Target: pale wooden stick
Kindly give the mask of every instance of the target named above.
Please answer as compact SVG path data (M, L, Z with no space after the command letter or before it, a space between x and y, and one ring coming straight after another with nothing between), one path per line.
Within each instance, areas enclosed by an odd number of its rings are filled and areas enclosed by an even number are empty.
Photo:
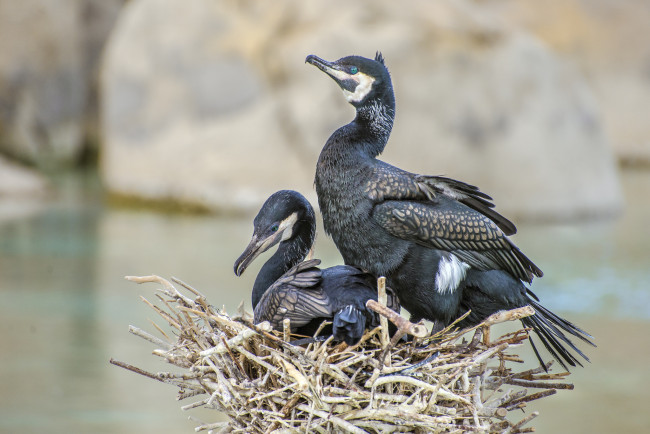
M195 432L198 432L206 430L213 430L219 428L224 428L228 427L229 423L230 422L215 422L217 423L212 423L201 425L194 428Z
M552 383L541 381L531 381L515 379L506 379L505 383L517 386L526 387L538 388L553 389L564 389L573 390L575 385L568 383Z
M287 318L283 319L283 338L285 342L289 342L290 340L290 334L291 330L290 325L290 318Z
M133 372L164 383L168 381L166 381L156 374L154 374L124 362L118 361L111 358L108 362L112 364L123 368Z
M484 321L479 326L491 326L502 322L518 320L528 316L535 315L535 310L530 306L526 306L508 311L500 311L495 313L491 315Z
M149 321L160 334L170 341L172 340L162 328L154 321L150 319L149 320Z
M194 301L183 295L168 281L160 276L154 275L148 276L125 276L125 279L139 284L152 282L161 284L164 288L167 295L177 297L183 301L188 307L194 304Z
M182 406L181 407L182 410L185 411L199 407L200 407L207 404L210 398L206 398L199 401L197 401L193 403Z
M506 432L507 433L511 432L516 431L521 427L539 415L539 412L535 411L530 414L515 424L510 427Z
M507 406L510 408L515 406L521 403L526 402L532 401L538 399L558 393L556 389L549 389L547 390L541 391L533 394L509 401Z
M296 407L303 411L311 414L318 417L331 422L335 425L346 431L355 434L367 434L367 431L363 430L344 420L336 416L334 416L326 412L314 409L309 406L305 404L300 404Z
M450 424L454 420L449 416L432 416L419 414L414 411L412 412L406 411L401 407L387 407L379 409L369 409L357 410L349 413L345 416L349 420L353 418L356 419L362 419L366 418L375 419L392 422L396 419L399 419L409 426L421 426L424 424Z
M272 391L262 395L259 395L249 400L252 402L267 399L276 395L278 395L282 393L299 385L299 383L298 382L294 382L285 386L280 389L272 390Z
M442 387L438 389L435 386L412 377L393 375L378 378L371 387L377 387L383 384L392 383L407 383L426 390L435 391L444 399L447 399L461 402L470 405L472 404L465 398L451 392Z
M137 327L130 325L129 328L129 332L146 340L154 344L162 347L168 350L172 349L173 345L158 338L152 335Z
M378 302L383 308L387 307L386 279L383 275L382 276L378 278ZM384 315L380 315L380 320L381 332L380 337L382 348L386 348L389 342L388 321Z
M188 284L179 279L172 276L171 279L174 282L182 286L186 289L194 294L198 297L203 298L201 299L206 299L205 295L204 295L200 292Z
M398 327L399 330L402 330L406 333L421 338L426 337L428 333L426 327L419 324L414 324L409 321L390 309L373 300L368 300L366 303L366 307L378 313L382 318L385 317Z
M245 329L237 335L227 341L227 346L221 343L216 346L200 352L199 353L200 356L205 357L209 356L213 354L222 354L227 352L229 347L236 347L240 346L243 342L248 340L253 336L258 335L258 331L251 329ZM261 330L268 331L273 330L269 323L265 321L257 325Z
M155 305L142 296L140 296L141 301L142 301L150 307L166 320L170 325L182 331L182 325L174 318L169 314L156 305Z

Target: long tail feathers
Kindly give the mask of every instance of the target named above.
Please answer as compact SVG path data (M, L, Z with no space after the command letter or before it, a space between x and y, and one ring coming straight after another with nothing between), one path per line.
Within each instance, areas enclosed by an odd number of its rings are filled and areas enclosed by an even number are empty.
M539 339L550 354L567 370L569 370L567 365L574 367L578 365L583 366L580 361L571 351L575 352L585 360L589 361L588 357L576 347L574 343L566 336L564 332L574 336L595 347L596 346L592 341L593 337L570 322L558 316L530 298L529 303L536 311L535 315L522 319L522 323L535 331ZM531 345L541 365L546 366L531 337Z

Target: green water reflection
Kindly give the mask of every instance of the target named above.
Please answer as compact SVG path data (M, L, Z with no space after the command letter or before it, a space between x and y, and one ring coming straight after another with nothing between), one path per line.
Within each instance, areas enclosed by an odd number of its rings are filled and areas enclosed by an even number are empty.
M127 332L130 323L153 331L147 319L157 317L140 301L138 295L153 295L152 288L123 281L123 275L159 274L181 278L206 293L214 304L222 304L232 312L243 299L249 304L249 292L258 266L238 280L232 272L232 264L251 236L251 218L170 215L105 208L95 178L87 175L60 181L57 199L37 207L14 204L0 206L0 432L193 432L194 423L180 410L173 387L147 380L108 364L111 356L158 372L169 367L149 353L151 348ZM650 421L644 405L650 401L650 378L647 367L650 345L646 336L650 318L650 248L650 232L643 230L649 218L650 173L630 172L623 177L629 206L624 216L615 222L562 226L521 226L515 240L545 272L545 277L535 282L534 288L547 306L577 321L595 335L600 348L588 351L593 363L572 375L576 390L559 394L535 406L542 414L536 423L539 432L644 432ZM338 256L330 241L321 235L316 250L327 266L338 262ZM193 411L189 414L199 419L215 420L211 411Z

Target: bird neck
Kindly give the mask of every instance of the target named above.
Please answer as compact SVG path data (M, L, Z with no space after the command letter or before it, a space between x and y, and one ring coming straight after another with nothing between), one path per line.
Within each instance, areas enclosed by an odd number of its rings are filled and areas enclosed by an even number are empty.
M252 295L252 304L254 309L268 288L294 266L303 261L311 248L315 237L315 221L312 215L312 221L304 221L297 223L299 226L295 235L291 238L280 243L276 252L262 267L256 278L253 288Z
M363 136L370 138L370 140L364 140L364 147L363 151L372 157L376 157L383 152L391 132L393 126L395 114L395 101L392 89L381 97L373 99L358 107L356 116L353 122L357 128L361 129Z

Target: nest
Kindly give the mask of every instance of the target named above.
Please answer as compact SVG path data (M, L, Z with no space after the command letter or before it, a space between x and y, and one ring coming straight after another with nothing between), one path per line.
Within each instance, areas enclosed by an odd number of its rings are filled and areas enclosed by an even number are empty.
M268 323L253 324L244 312L234 318L208 304L206 297L181 281L172 280L192 296L183 295L171 282L157 276L127 277L139 283L155 282L161 285L155 304L142 297L175 331L172 338L154 323L163 340L131 325L130 332L156 345L153 354L180 368L180 372L152 373L126 363L111 359L111 363L179 388L178 400L194 398L183 410L206 407L225 413L229 418L228 422L201 423L195 431L256 433L287 432L340 432L363 433L416 432L501 432L518 433L535 431L528 423L537 416L537 411L521 415L529 402L556 393L556 389L572 389L573 385L562 381L569 373L549 374L547 366L518 372L509 366L523 360L508 351L528 340L528 330L523 329L490 341L489 327L496 323L523 317L534 313L529 307L494 315L473 329L459 331L448 328L433 336L407 341L388 338L385 325L367 331L359 344L352 347L326 340L299 347L288 342L296 336L290 335L288 326L283 332L272 331Z

